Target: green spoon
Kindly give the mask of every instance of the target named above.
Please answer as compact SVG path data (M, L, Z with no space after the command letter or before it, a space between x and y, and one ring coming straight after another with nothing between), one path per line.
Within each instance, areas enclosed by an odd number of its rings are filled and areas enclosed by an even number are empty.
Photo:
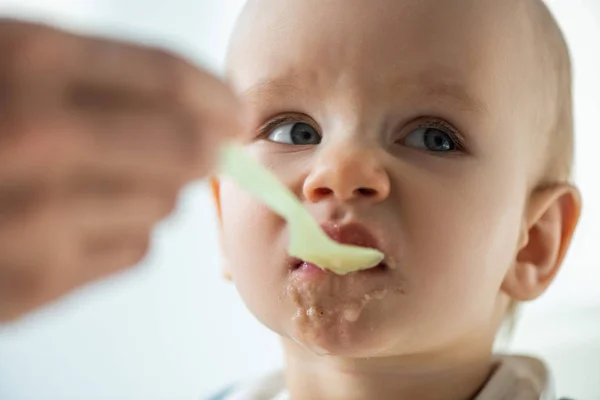
M221 168L220 172L233 179L238 185L263 202L273 211L286 220L289 226L290 234L290 241L288 247L289 255L331 271L337 274L342 275L374 267L382 261L384 256L379 250L337 243L326 235L317 223L305 209L295 195L286 188L270 171L247 155L245 151L238 145L231 144L223 147L220 154Z

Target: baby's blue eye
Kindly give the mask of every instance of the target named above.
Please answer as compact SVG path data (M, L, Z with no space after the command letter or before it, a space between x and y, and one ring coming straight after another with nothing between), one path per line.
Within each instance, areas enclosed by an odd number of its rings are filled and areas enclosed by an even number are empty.
M268 136L268 140L279 143L297 145L316 145L321 143L321 136L311 125L304 123L298 122L296 123L290 123L282 125L273 130Z
M428 128L426 127L417 129L409 133L401 143L406 146L431 152L451 152L457 150L457 144L452 136L442 130L435 128Z

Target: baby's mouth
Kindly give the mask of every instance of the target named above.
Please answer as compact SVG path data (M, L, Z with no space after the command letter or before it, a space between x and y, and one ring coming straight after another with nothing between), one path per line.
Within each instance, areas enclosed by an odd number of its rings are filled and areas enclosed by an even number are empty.
M364 225L358 223L338 224L330 222L320 225L324 232L332 239L340 243L376 249L381 251L380 240ZM290 264L292 271L303 272L313 274L333 274L331 271L325 270L314 264L298 259L294 259ZM375 266L361 271L348 274L353 275L368 272L381 272L389 270L388 262L385 259Z
M291 270L305 273L314 274L333 274L333 272L323 269L314 264L310 263L300 260L298 260L292 264ZM385 261L385 260L380 263L374 267L359 271L351 273L348 275L363 274L361 273L386 272L389 268Z
M290 270L285 290L285 295L295 310L291 319L291 336L318 354L325 354L329 351L348 346L368 330L365 324L372 310L377 308L389 292L388 288L395 280L391 258L386 257L383 261L371 268L341 275L300 259L296 259L289 263ZM341 243L377 249L381 251L383 241L363 225L355 223L343 225L327 224L322 226L324 231L334 240Z

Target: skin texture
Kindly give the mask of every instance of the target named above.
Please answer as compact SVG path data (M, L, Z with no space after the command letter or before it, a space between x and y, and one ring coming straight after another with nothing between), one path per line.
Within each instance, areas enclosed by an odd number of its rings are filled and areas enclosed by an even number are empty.
M247 306L262 323L283 337L287 362L286 379L293 399L371 399L375 398L464 399L475 395L493 368L490 348L510 301L530 301L543 293L556 274L579 217L578 191L568 183L544 181L551 129L556 126L554 100L559 92L536 49L539 38L530 27L531 2L464 0L437 1L259 0L250 2L241 17L230 48L229 81L256 114L256 139L247 143L247 151L271 169L300 198L319 223L364 225L376 236L389 266L384 272L340 277L325 273L314 280L290 271L291 260L286 256L287 232L284 222L229 181L212 182L219 206L226 275L232 277ZM271 142L261 128L283 114L312 126L323 138L318 145L296 145ZM423 126L453 133L464 145L450 154L424 150L413 132Z

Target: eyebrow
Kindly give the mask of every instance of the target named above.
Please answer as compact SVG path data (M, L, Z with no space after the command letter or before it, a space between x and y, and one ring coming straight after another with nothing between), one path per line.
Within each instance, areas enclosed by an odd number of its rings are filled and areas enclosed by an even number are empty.
M284 78L269 79L261 81L242 92L241 97L250 101L256 101L263 98L275 97L283 91L289 92L290 91L298 93L303 91L300 87L292 83L296 79L286 77Z
M448 80L442 80L438 77L434 77L429 74L422 74L421 76L401 79L394 82L388 86L390 91L395 92L405 92L410 89L411 93L421 92L427 97L434 97L461 109L478 113L489 113L489 109L486 103L471 94L462 84ZM267 101L280 96L282 92L292 92L299 94L305 91L293 82L299 80L295 77L284 77L282 78L268 79L261 81L242 92L241 96L251 102L258 102Z
M489 113L489 109L486 103L476 97L469 92L464 85L453 82L440 80L439 78L428 78L424 76L414 80L399 82L391 85L392 90L404 90L408 87L415 91L425 91L426 96L445 100L447 102L464 110L471 111L477 113Z

